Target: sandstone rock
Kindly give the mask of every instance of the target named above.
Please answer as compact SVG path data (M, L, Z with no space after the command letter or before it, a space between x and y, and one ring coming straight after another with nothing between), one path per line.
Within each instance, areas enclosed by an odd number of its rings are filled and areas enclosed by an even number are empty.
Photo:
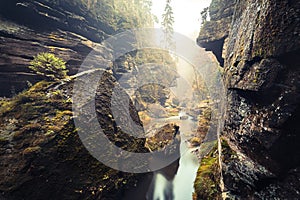
M27 88L27 82L33 84L42 79L42 77L34 75L27 67L35 55L42 52L50 52L54 53L59 57L65 60L71 75L76 73L83 60L95 45L94 41L99 42L113 33L113 29L104 24L92 17L87 8L78 6L75 1L49 1L45 0L35 1L23 1L13 0L11 1L4 1L0 2L0 46L1 50L0 67L0 96L5 96L9 97Z

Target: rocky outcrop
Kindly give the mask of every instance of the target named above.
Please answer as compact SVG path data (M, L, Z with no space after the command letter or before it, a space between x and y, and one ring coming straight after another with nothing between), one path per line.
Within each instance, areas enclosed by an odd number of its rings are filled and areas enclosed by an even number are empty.
M198 44L207 50L212 51L215 55L221 66L225 65L224 64L224 55L222 55L222 51L223 47L225 41L228 36L234 10L235 0L213 0L209 8L210 20L204 22L203 26L197 39Z
M227 102L225 122L225 127L221 136L228 144L228 148L234 153L228 154L220 151L224 187L223 192L229 197L240 199L250 198L259 199L272 199L276 198L295 199L300 197L299 184L300 156L298 146L300 140L299 127L297 123L299 119L300 81L299 61L300 27L300 1L276 0L257 0L253 1L241 0L235 4L232 19L225 29L220 33L213 29L208 29L205 25L198 40L199 44L209 50L213 50L217 57L223 54L224 62L224 82L227 88ZM211 43L220 41L220 37L226 38L225 43L216 53L211 47L207 48ZM223 4L219 4L225 11L227 6L223 7L227 1L223 0ZM210 23L218 25L218 20L212 19ZM211 34L210 38L206 39L204 33ZM224 20L228 19L224 13ZM213 1L213 5L219 1Z
M44 52L51 52L66 61L70 74L76 73L79 66L84 58L91 50L93 46L93 42L83 37L70 32L60 30L46 33L40 33L32 30L24 26L21 26L15 23L1 19L0 41L1 55L0 62L0 85L1 96L11 96L13 92L17 93L27 88L29 84L33 84L42 79L42 77L38 76L29 70L28 66L30 62L37 53Z
M165 148L169 145L173 145L174 146L174 150L179 151L178 146L180 142L179 130L179 126L175 124L166 124L158 130L154 128L153 131L154 133L147 138L146 141L145 145L150 151L154 151L161 150Z
M98 42L102 41L108 34L112 34L116 31L109 25L109 22L102 21L98 19L98 17L93 14L91 9L83 2L85 1L77 0L72 1L56 0L52 1L48 0L36 0L32 1L28 0L13 0L11 1L5 1L1 2L1 8L0 12L2 17L9 20L25 26L35 30L42 31L40 32L60 29L78 34L90 39L90 40Z
M111 169L94 158L87 150L80 139L73 121L72 104L71 96L73 84L73 80L64 83L43 81L36 84L31 89L16 96L8 102L3 102L0 111L1 120L0 125L0 156L1 160L0 167L0 198L9 200L18 199L120 199L124 192L135 187L139 180L149 178L151 182L151 174L130 174ZM115 80L109 73L105 73L101 81L102 86L97 89L96 102L98 121L102 126L104 134L116 145L128 151L139 152L147 152L144 139L136 139L126 134L117 126L110 110L111 92L116 84ZM133 120L141 126L141 122L131 102L129 109L132 116L126 116L126 107L119 107L118 111L125 121ZM107 156L113 152L105 149ZM94 148L102 148L98 142ZM124 95L122 99L128 98Z
M66 61L71 74L75 74L82 61L94 46L94 42L100 42L110 34L114 33L114 29L101 21L96 19L92 15L88 8L75 1L56 1L38 0L34 1L24 0L22 1L16 0L10 1L0 1L0 46L1 50L0 67L0 96L10 96L27 88L28 83L33 84L42 79L42 77L37 76L26 67L36 54L43 52L51 52L55 54Z

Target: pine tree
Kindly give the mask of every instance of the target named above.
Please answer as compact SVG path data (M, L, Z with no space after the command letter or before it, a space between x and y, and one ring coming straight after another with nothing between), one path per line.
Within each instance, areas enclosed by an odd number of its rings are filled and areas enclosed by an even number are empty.
M208 9L209 9L207 6L206 9L205 7L201 13L200 12L201 16L201 25L203 25L207 20Z
M166 5L164 10L164 14L162 16L163 19L162 24L164 32L164 39L165 47L168 48L174 47L174 43L173 38L174 31L173 26L174 22L173 11L171 4L171 0L166 0Z

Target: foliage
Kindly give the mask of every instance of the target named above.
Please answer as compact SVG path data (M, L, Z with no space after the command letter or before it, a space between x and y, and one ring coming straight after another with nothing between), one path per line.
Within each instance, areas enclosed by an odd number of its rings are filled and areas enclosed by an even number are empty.
M50 80L60 80L66 78L68 70L66 68L66 62L61 59L50 53L39 53L38 55L34 57L33 61L30 62L30 64L29 68L33 70L34 72L38 74L46 77Z
M82 3L88 7L88 8L93 14L96 18L102 22L107 23L111 26L116 30L121 29L125 29L151 26L153 23L153 17L151 11L152 1L148 0L90 0L81 0Z
M209 94L209 92L206 84L204 80L197 70L196 69L194 66L193 68L195 76L195 80L193 82L193 89L198 98L203 99L207 99L207 97Z
M203 25L207 20L207 16L209 7L207 7L202 10L204 11L201 11L200 15L201 13L201 24Z
M151 0L68 0L70 1L62 0L44 0L51 4L55 4L63 9L64 9L83 17L108 34L113 34L124 29L128 29L152 26L155 18L151 13Z
M174 21L173 10L171 4L171 0L166 0L166 5L164 11L165 12L162 16L163 19L162 24L164 30L165 36L164 41L166 45L166 47L172 47L174 46L173 37L174 31L173 27Z
M171 86L177 76L176 68L175 67L176 63L169 53L165 51L157 49L144 49L132 52L131 52L121 57L116 60L115 71L127 72L128 71L133 70L137 71L140 77L143 77L143 81L146 83L161 83L159 84L146 84L136 90L135 97L136 102L141 106L139 109L140 111L146 109L148 103L159 103L163 106L168 98L170 91L167 86Z
M146 63L154 63L158 65L162 65L168 68L170 68L169 67L173 69L173 72L176 68L175 67L176 64L174 60L168 52L163 50L157 49L142 49L144 50L140 50L136 53L135 60L136 64L138 65L142 65Z

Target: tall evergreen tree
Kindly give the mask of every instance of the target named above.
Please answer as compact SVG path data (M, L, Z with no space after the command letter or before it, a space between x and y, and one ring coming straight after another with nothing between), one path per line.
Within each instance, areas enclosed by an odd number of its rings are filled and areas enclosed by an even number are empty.
M164 39L165 47L168 48L174 47L175 43L174 45L173 37L174 31L173 27L174 21L173 10L171 4L171 0L166 0L166 5L164 10L164 14L162 16L163 22L162 20L162 25L164 32Z

